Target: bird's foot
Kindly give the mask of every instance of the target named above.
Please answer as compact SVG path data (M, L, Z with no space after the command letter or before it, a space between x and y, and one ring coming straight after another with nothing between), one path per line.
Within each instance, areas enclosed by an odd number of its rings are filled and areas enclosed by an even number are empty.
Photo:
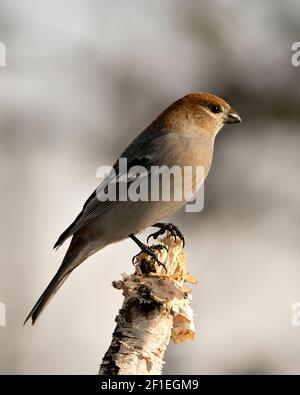
M185 239L182 233L181 232L174 224L170 223L157 223L152 226L160 228L159 230L149 235L147 239L147 244L151 237L156 240L159 236L163 235L166 231L170 232L170 233L176 242L177 238L179 238L182 242L184 248L185 244Z
M166 249L164 250L168 251L167 247L162 245L148 246L143 243L139 240L133 235L130 235L130 238L138 245L141 250L141 251L132 258L132 263L135 265L136 258L142 254L143 253L151 257L151 261L158 264L158 265L163 267L167 274L167 270L165 265L160 261L155 253L155 251L161 250L162 249ZM152 270L145 270L148 271L154 271Z

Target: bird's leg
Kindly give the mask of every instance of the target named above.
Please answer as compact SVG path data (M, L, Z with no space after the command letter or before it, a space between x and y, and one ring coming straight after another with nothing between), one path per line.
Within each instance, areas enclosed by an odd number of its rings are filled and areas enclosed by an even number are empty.
M160 245L152 246L150 247L141 242L134 234L130 234L129 236L138 246L141 250L141 252L133 257L132 260L133 264L134 264L136 257L140 255L142 253L144 253L151 257L158 265L163 266L166 272L167 272L167 270L165 266L157 257L154 251L157 250L161 249L163 248L167 250L168 249L164 246Z
M156 227L160 228L159 229L159 230L153 233L148 236L147 241L148 242L151 237L156 240L159 236L163 235L166 231L169 231L176 241L177 240L177 236L182 242L184 248L185 244L185 239L182 233L181 232L174 224L170 223L157 223L151 226Z

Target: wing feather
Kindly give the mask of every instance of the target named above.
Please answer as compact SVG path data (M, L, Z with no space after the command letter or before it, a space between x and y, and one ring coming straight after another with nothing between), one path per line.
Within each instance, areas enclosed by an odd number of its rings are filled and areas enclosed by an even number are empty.
M81 212L76 218L74 222L63 232L53 247L56 248L63 244L65 240L92 221L100 216L114 205L122 193L127 193L127 191L132 182L136 179L134 175L130 174L130 168L137 166L143 166L147 171L147 175L150 174L151 169L151 165L155 164L155 156L156 152L153 143L153 132L155 135L156 144L168 131L162 131L150 132L146 129L130 144L120 157L127 159L127 168L129 172L126 176L127 182L124 182L124 173L120 172L119 165L119 161L116 162L110 173L102 182L90 196L85 203ZM104 195L107 197L103 201L98 198ZM116 189L112 188L113 182ZM111 195L115 192L114 196ZM106 189L108 189L108 194Z

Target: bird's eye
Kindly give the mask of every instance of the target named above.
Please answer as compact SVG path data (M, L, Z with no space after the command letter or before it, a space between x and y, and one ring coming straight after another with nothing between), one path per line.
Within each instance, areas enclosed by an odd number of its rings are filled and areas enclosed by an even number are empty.
M222 110L221 106L217 105L218 104L212 104L214 105L210 105L209 108L212 113L216 114L222 112Z

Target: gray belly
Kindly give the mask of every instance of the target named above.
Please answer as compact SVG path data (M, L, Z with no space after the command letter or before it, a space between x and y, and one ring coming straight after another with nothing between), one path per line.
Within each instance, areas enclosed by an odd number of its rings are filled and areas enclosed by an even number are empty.
M194 144L189 140L180 139L180 146L182 150L182 154L178 153L178 141L173 140L177 147L177 155L175 155L176 150L172 146L172 142L169 142L169 153L165 152L160 152L160 156L161 162L156 164L159 166L164 166L164 158L168 158L168 167L177 166L183 167L188 166L203 166L201 178L196 180L195 173L186 183L186 178L183 171L183 176L180 182L175 185L173 181L170 182L169 201L165 201L161 197L162 188L167 182L162 182L156 183L154 189L159 191L159 199L155 201L152 197L153 188L153 184L149 178L144 180L147 185L147 201L136 200L116 201L111 203L106 211L99 217L92 222L88 226L94 235L95 239L101 239L103 244L109 244L127 238L130 233L138 233L157 222L162 222L186 203L198 187L202 184L208 173L211 164L212 148L207 146ZM181 195L177 191L179 185L181 190Z
M101 237L101 242L102 244L105 238L105 244L109 244L127 238L132 233L138 233L157 222L161 222L185 204L184 202L142 201L138 201L134 202L130 201L124 202L114 202L111 208L93 222L88 225L95 238Z

